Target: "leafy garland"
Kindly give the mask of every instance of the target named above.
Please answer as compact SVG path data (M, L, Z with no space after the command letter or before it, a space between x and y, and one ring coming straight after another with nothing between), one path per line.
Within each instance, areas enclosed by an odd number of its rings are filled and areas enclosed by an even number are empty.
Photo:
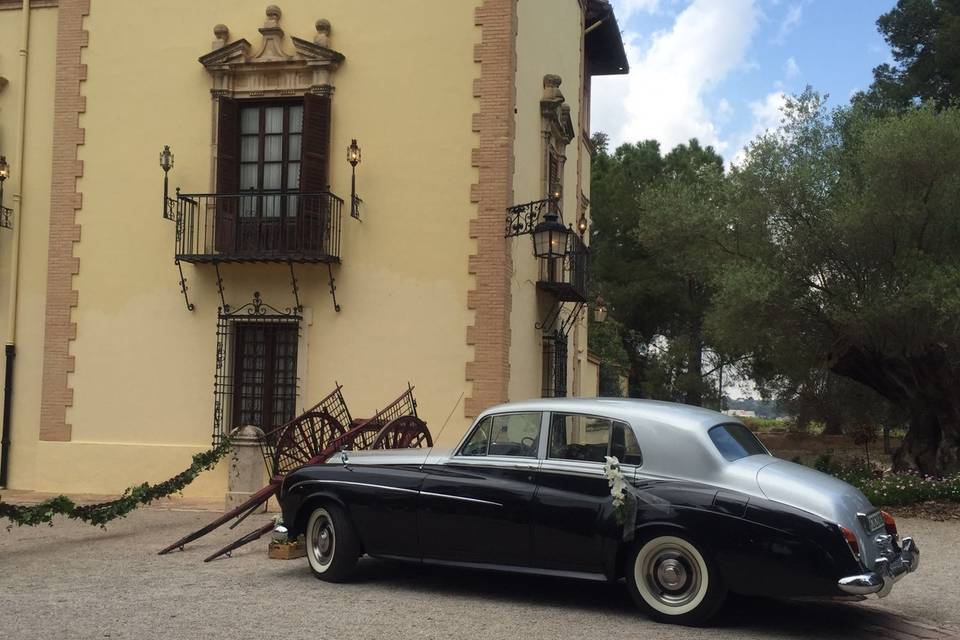
M163 482L153 485L145 483L127 488L119 498L112 501L89 505L79 506L66 496L59 495L32 506L13 505L0 501L0 518L6 518L12 522L6 529L10 530L14 526L35 526L45 523L53 527L52 519L55 515L62 515L105 528L106 523L120 517L124 517L139 506L148 504L158 499L180 492L201 473L212 468L232 449L232 443L226 437L221 443L206 451L194 455L191 466L175 476Z

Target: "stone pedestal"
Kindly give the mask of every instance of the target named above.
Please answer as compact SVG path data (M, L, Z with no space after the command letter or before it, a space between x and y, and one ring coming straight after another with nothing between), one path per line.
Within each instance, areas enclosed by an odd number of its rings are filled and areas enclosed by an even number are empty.
M228 472L228 490L225 497L225 510L228 511L235 508L251 497L256 492L267 484L264 463L259 444L260 439L263 435L263 431L256 426L243 426L235 429L230 435L233 445ZM258 508L258 512L266 512L266 503Z

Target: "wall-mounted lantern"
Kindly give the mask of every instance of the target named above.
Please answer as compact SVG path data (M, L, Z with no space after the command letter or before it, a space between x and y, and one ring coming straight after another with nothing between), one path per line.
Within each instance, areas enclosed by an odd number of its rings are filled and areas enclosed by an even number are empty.
M586 233L588 226L588 222L585 214L582 213L578 221L577 229L581 237Z
M594 307L594 321L598 323L603 323L606 321L608 313L608 309L604 300L601 296L598 295Z
M532 229L535 257L546 259L564 258L567 254L570 229L563 225L558 214L553 210L545 215L543 220Z
M554 182L550 188L550 198L556 201L557 206L561 207L562 203L563 189L562 183L558 182Z
M160 166L164 173L163 198L163 214L165 218L171 218L170 209L170 205L168 193L168 172L174 165L174 155L169 146L165 144L163 149L159 155Z
M12 228L12 209L3 205L3 188L5 180L9 177L9 166L5 156L0 155L0 227L8 228Z
M355 171L356 167L361 161L361 151L356 139L352 139L351 143L347 149L347 159L351 166L351 216L358 220L360 219L360 205L363 201L358 195L356 189L356 175Z

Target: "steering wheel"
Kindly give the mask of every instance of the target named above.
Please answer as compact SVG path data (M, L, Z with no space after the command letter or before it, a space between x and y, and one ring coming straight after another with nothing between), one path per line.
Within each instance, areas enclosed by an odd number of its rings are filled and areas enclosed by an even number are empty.
M573 443L568 445L567 444L566 456L568 459L579 460L587 460L589 457L589 448L585 445Z
M521 438L520 442L523 446L529 449L533 448L536 442L535 438L528 436Z

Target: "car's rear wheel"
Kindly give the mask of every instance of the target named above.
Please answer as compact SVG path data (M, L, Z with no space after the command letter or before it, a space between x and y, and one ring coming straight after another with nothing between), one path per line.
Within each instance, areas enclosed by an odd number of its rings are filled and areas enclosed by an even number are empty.
M628 558L626 572L628 587L635 602L653 618L659 621L694 626L703 624L717 611L725 598L726 592L722 579L709 556L690 540L679 535L655 535L639 541Z
M347 514L338 506L330 504L315 508L309 518L306 530L306 553L311 570L318 579L331 582L339 582L349 579L355 568L360 552L360 543Z

